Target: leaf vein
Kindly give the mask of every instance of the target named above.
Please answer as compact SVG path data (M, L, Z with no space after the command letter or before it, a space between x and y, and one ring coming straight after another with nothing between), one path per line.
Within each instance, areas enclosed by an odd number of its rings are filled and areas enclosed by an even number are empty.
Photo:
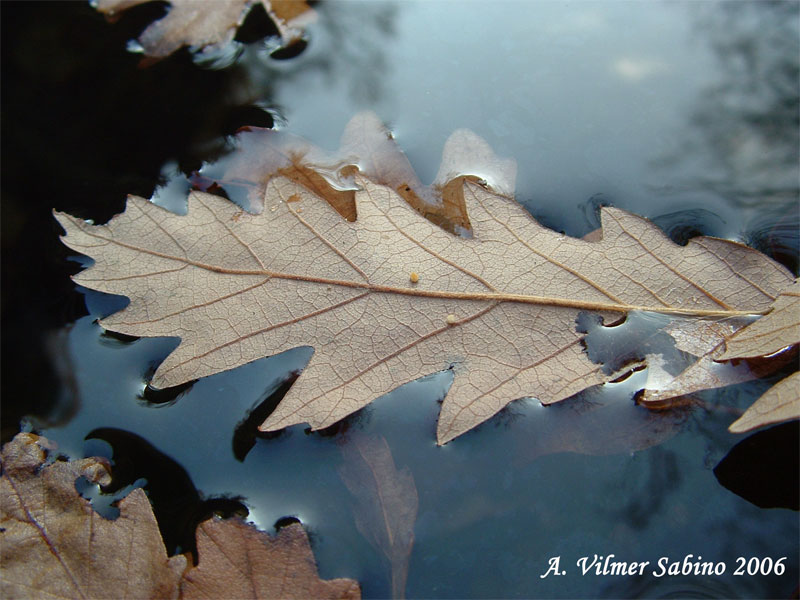
M82 598L86 598L83 592L71 571L64 561L47 534L46 530L33 516L25 504L21 493L17 487L10 473L4 469L8 481L19 501L19 504L31 524L37 529L39 534L46 544L51 553L55 556L62 568L69 578L77 593ZM46 509L46 498L45 500L44 509Z
M188 363L205 357L224 348L238 343L246 339L286 326L290 325L335 309L365 297L369 295L369 291L324 308L286 321L265 327L234 339L214 347L203 353L195 355L164 370L163 373L167 373Z
M493 292L498 292L496 288L483 278L467 269L444 257L435 252L407 233L405 229L397 225L388 213L385 213L384 216L398 232L421 249L438 260L447 264L479 282ZM409 207L409 210L414 210L413 208Z
M668 264L655 253L646 246L635 236L626 229L617 217L610 213L609 216L614 219L621 230L653 258L667 269L702 293L704 295L717 304L727 310L732 310L732 307L717 298L712 294L681 273L675 268Z
M443 326L417 338L404 346L383 357L364 369L360 369L356 375L336 386L328 389L325 393L326 395L345 386L381 365L412 348L422 342L450 329L467 323L483 316L500 304L498 301L474 314ZM319 399L322 396L317 396L309 399L303 403L299 404L298 408L290 414L295 414L302 408ZM335 411L339 405L337 402L326 415L325 422Z
M369 278L360 267L359 267L352 261L340 250L314 228L313 226L300 216L287 200L281 194L281 198L290 214L294 215L296 219L308 229L313 235L334 252L343 260L353 268L356 272L360 274L365 281L369 283Z
M499 382L491 388L477 396L465 405L461 406L450 421L450 425L446 431L448 435L458 421L457 417L466 410L471 408L475 404L501 387L516 378L523 373L535 368L567 350L576 344L580 343L581 337L562 347L542 358L516 370L516 372ZM585 374L580 375L585 377Z
M195 195L194 197L196 201L206 209L209 213L213 215L216 221L227 230L230 235L241 245L247 250L261 268L265 270L265 266L258 255L253 250L250 245L240 238L236 232L225 222L220 218L218 214L214 211L205 203L204 203L199 195Z
M474 199L495 222L509 232L513 237L530 251L546 261L580 279L585 282L616 303L622 303L622 300L604 289L604 288L584 275L536 249L518 235L515 230L511 228L506 224L497 219L494 215L477 196L473 194Z
M139 325L149 323L154 323L159 322L189 311L210 306L236 296L246 293L264 285L272 279L268 277L262 281L243 289L232 292L229 294L215 298L209 301L188 306L182 309L156 318L139 321L115 321L114 325Z

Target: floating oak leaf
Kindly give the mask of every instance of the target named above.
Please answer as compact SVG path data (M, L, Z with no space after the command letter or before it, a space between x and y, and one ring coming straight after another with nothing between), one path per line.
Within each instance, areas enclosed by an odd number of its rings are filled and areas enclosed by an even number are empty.
M609 314L638 310L698 316L732 317L764 312L793 279L785 268L747 246L713 238L695 238L685 246L676 245L649 221L614 208L601 209L602 235L593 243L567 237L540 226L517 202L465 180L462 191L473 235L462 238L437 227L415 210L393 189L355 174L357 221L348 223L322 198L287 177L272 177L264 190L268 209L254 216L221 198L200 192L190 194L186 216L175 215L140 198L130 197L126 211L100 227L64 214L55 214L67 232L64 244L95 259L95 264L73 278L83 286L131 298L130 306L100 322L108 329L135 336L178 336L183 341L159 367L152 380L153 387L170 387L305 344L316 350L305 370L261 428L268 431L307 421L316 430L330 425L401 384L449 367L455 371L454 382L443 402L436 435L443 444L491 417L514 399L531 396L548 405L613 377L584 354L574 320L582 309Z
M740 418L729 426L729 431L736 433L741 433L767 425L800 418L800 371L795 373L777 383L755 401Z
M355 600L361 597L359 583L350 579L321 580L318 576L316 565L306 533L298 522L279 529L277 536L273 537L237 519L224 520L213 518L200 524L197 531L198 565L186 573L181 584L181 598L263 598L302 599L323 598Z
M120 516L112 521L99 516L76 490L75 481L83 475L93 482L107 483L110 479L106 464L100 459L87 459L69 462L57 461L45 466L47 440L30 434L19 434L2 449L3 476L0 480L0 564L3 574L1 588L3 598L35 597L84 598L177 598L178 582L186 563L184 556L168 557L148 500L143 490L135 489L119 503Z
M496 193L510 197L515 193L516 161L497 157L485 141L469 130L459 129L450 136L445 144L439 172L431 185L423 184L390 132L373 112L364 111L352 118L342 133L339 151L329 152L320 149L304 139L286 132L267 129L249 128L237 134L237 149L230 155L214 163L205 165L193 179L194 185L205 192L215 185L222 187L230 197L246 205L251 212L258 213L263 210L267 183L275 176L287 177L328 201L342 216L351 222L356 219L355 186L351 176L356 170L375 183L385 185L396 191L414 208L429 220L451 231L470 230L463 195L464 179L483 183ZM274 211L275 203L268 207Z
M255 4L261 3L272 19L281 35L284 43L289 43L301 35L300 27L313 19L314 11L302 0L169 0L170 8L166 16L148 26L138 39L146 55L153 58L162 58L185 46L201 49L219 48L232 41L238 27ZM147 0L93 0L93 5L110 19L115 19L123 10L151 1Z
M365 538L388 558L391 565L392 598L404 598L408 569L408 563L414 540L414 525L416 521L418 506L418 495L412 473L407 467L400 470L396 469L389 445L383 437L370 437L357 433L344 442L342 449L345 461L339 469L341 478L356 501L355 512L357 528Z

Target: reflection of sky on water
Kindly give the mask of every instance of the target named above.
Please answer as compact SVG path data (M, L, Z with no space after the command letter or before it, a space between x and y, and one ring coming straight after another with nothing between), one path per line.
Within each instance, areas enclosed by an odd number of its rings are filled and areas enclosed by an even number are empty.
M358 64L348 65L333 61L331 72L313 70L277 87L275 100L294 132L333 149L355 106L374 109L390 126L424 182L434 178L445 139L455 128L468 127L487 139L496 152L519 161L518 195L536 212L558 220L561 227L581 229L579 205L598 192L624 207L636 202L640 212L646 184L659 184L647 161L673 149L676 131L685 125L688 106L707 82L713 58L700 44L689 44L690 23L677 7L612 3L567 4L550 2L466 4L456 11L449 3L400 3L389 42L373 42L386 67L374 83L381 93L374 101L358 91ZM314 33L320 37L299 60L313 62L317 53L327 53L340 42L326 40L325 20L351 20L347 32L358 23L351 3L321 7L323 14ZM645 213L658 213L656 207L645 207ZM573 215L562 210L564 206L574 207Z
M592 195L647 216L702 207L718 215L723 222L707 224L711 234L734 238L757 212L740 210L735 204L747 200L737 189L709 185L710 175L734 153L765 147L758 131L740 126L748 116L734 110L719 111L720 93L728 106L752 101L748 91L729 84L739 74L726 67L710 43L718 35L741 36L756 47L757 76L766 84L780 75L769 70L791 52L791 43L775 48L765 33L762 41L752 22L769 31L776 21L775 10L753 8L731 21L695 3L555 2L504 2L460 4L404 2L322 4L320 21L311 30L312 43L297 60L294 74L273 87L273 104L294 132L333 150L344 126L357 109L372 109L389 124L423 181L430 182L436 174L444 141L455 128L468 127L487 139L497 153L519 161L518 195L536 215L573 234L585 233L587 225L579 209ZM778 158L758 166L783 182L797 180L797 162ZM706 141L693 139L705 125L713 129L737 128L736 147L713 145L715 131L700 132ZM794 199L789 191L774 198L786 204ZM717 112L714 122L702 117L703 111ZM796 145L781 143L796 158ZM786 119L785 112L761 116ZM746 175L765 185L757 172ZM740 176L738 186L752 185Z

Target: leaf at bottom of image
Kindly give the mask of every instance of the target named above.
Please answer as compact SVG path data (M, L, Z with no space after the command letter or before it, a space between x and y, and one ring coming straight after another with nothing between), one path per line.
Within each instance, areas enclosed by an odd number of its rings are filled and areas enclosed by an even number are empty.
M383 436L367 436L356 432L348 443L341 446L345 461L339 468L339 475L355 500L354 511L357 528L370 544L388 559L391 569L392 598L404 598L410 557L414 541L414 527L417 517L419 498L413 475L408 467L396 468L390 447Z
M293 523L283 528L273 537L237 519L223 520L214 518L198 525L197 536L199 564L184 575L181 585L181 598L270 598L305 599L310 598L359 599L361 595L358 583L350 579L320 580L307 535L300 523Z
M113 521L100 516L76 490L75 481L82 477L101 485L111 482L108 462L95 457L72 461L47 461L53 445L46 439L22 432L3 448L0 487L0 568L3 574L0 594L4 598L189 598L219 597L360 598L359 584L351 579L320 580L305 531L300 524L290 524L273 537L239 521L209 520L198 526L199 565L192 568L183 555L168 557L147 496L142 489L135 489L119 503L119 517ZM221 581L226 585L224 594L213 596Z

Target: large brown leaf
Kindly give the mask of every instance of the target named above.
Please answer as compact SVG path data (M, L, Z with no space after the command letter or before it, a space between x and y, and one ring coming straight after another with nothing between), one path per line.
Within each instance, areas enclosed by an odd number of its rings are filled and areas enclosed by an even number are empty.
M311 345L316 350L308 366L261 429L272 430L307 421L316 429L328 426L403 383L451 366L456 375L439 416L437 440L443 444L487 419L518 397L532 396L544 403L556 402L612 377L585 355L574 322L580 310L593 310L608 314L640 310L692 315L729 317L766 311L777 295L793 281L788 271L762 254L737 243L701 237L679 247L647 220L613 208L603 208L601 237L596 241L575 240L542 227L516 202L468 181L463 182L463 196L471 228L471 237L457 237L426 220L394 190L357 175L357 221L347 222L325 201L295 181L277 175L266 184L263 213L252 215L221 198L200 192L190 194L187 216L174 215L140 198L130 197L126 211L100 227L60 213L56 215L66 230L64 244L95 259L94 265L74 278L83 286L132 298L129 307L101 322L104 327L133 336L180 336L181 344L159 367L151 383L156 387L174 386L301 345Z
M197 534L199 565L187 572L181 584L181 599L256 598L304 599L323 598L356 600L361 597L359 583L350 579L321 580L318 576L315 562L306 533L300 523L294 523L280 529L277 536L273 537L237 519L223 520L214 518L199 524Z
M162 58L184 46L196 48L221 47L232 40L238 27L255 4L260 2L272 19L286 43L300 36L299 26L312 18L313 12L305 1L299 0L169 0L170 8L166 16L148 26L138 39L146 56ZM110 18L115 18L121 12L131 7L146 3L152 0L96 0L93 6Z
M96 458L70 462L57 461L44 467L48 441L31 434L20 434L2 449L3 474L0 483L0 566L2 570L2 598L176 598L178 593L178 584L186 563L184 556L168 557L148 500L143 490L135 489L119 503L120 516L115 520L108 520L95 513L88 501L80 497L75 488L75 480L84 475L92 482L109 483L107 464Z

